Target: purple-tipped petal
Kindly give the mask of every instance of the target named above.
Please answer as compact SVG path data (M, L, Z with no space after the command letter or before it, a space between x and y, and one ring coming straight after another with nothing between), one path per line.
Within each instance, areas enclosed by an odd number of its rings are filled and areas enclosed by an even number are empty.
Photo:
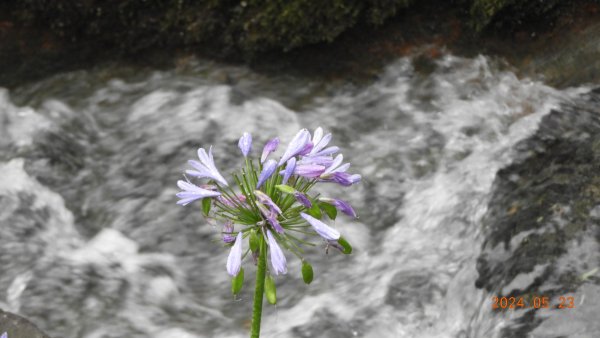
M201 178L209 178L214 180L226 186L228 186L227 182L219 172L214 164L214 160L212 154L212 147L210 147L207 155L206 151L202 148L198 149L198 155L200 162L192 160L188 161L191 166L197 170L185 170L189 175Z
M252 144L252 137L250 133L244 132L243 136L239 139L238 146L245 158L246 158L251 150Z
M230 275L236 277L239 272L241 267L242 249L242 240L243 242L242 232L240 231L237 236L234 244L231 249L226 265L227 271Z
M232 243L236 238L233 234L234 228L234 224L230 221L228 221L223 227L222 235L222 239L224 243Z
M280 224L277 219L278 215L276 211L272 209L268 209L265 205L260 202L255 203L267 221L277 233L283 233L284 231L283 227Z
M311 164L305 164L303 165L297 164L293 173L299 176L310 178L315 178L319 177L324 173L325 169L325 167L321 165Z
M340 199L323 198L319 198L320 201L334 205L337 209L349 216L357 218L357 214L349 203Z
M260 188L265 181L271 176L277 167L277 162L274 160L268 160L264 165L259 177L257 184L256 189Z
M276 205L268 195L261 191L255 189L254 194L257 198L258 201L263 204L268 206L270 209L280 214L282 213L281 209Z
M283 177L282 184L287 184L287 182L293 173L295 169L296 165L296 159L295 157L291 157L287 162L285 170L283 172Z
M295 136L289 144L278 164L280 166L287 162L291 158L299 154L303 150L304 150L306 146L310 141L310 133L305 129L301 129Z
M295 199L301 204L307 208L309 209L312 207L312 203L304 193L299 192L295 192L294 195Z
M315 131L313 135L312 144L313 142L313 147L310 152L309 155L314 155L318 153L324 148L328 145L331 140L332 136L330 132L324 136L323 135L323 129L319 126Z
M332 164L324 171L323 176L336 172L337 167L339 167L343 160L343 156L344 155L340 154L338 155L337 155Z
M343 172L336 172L331 174L327 174L324 179L324 175L320 175L320 181L323 182L328 182L337 183L343 186L351 186L351 185L360 181L360 175L353 175Z
M220 196L219 192L203 189L191 183L182 180L178 180L177 184L179 188L183 190L175 195L181 199L176 203L182 205L186 205L196 200L201 199L208 197L215 197Z
M336 240L340 239L340 233L319 220L305 213L300 213L301 217L305 219L313 228L320 236L329 241Z
M283 274L287 274L287 262L285 257L282 251L270 230L266 230L267 237L270 253L271 262L275 275Z
M313 148L313 143L309 141L299 153L298 151L298 155L304 156L309 154Z
M261 157L261 163L265 162L268 155L276 150L280 142L279 138L276 137L266 143L263 149Z

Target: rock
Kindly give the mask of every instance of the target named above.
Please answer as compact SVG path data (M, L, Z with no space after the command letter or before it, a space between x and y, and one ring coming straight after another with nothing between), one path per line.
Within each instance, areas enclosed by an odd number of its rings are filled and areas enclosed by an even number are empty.
M13 313L7 312L0 310L0 333L6 332L9 338L51 338L41 331L32 323L26 319Z
M600 199L600 97L598 91L587 94L575 103L563 105L559 111L553 111L543 119L536 134L516 146L519 152L517 162L499 171L487 214L483 221L485 241L477 263L479 275L476 286L486 289L492 296L523 297L530 302L532 296L548 297L551 309L517 309L513 318L503 330L503 337L525 336L539 326L547 328L541 331L546 332L560 322L569 332L562 330L563 334L580 333L582 337L598 336L598 328L592 325L581 327L584 318L597 318L600 314L600 303L588 300L597 296L600 279L593 272L600 262L600 224L595 216ZM577 304L576 309L555 309L560 302L560 297L573 296ZM574 318L580 319L570 322L559 319L568 314Z

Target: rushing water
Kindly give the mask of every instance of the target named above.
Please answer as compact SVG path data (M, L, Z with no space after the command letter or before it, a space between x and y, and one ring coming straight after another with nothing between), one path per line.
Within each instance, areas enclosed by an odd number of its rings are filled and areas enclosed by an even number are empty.
M54 337L74 338L129 337L246 337L249 324L253 282L250 276L239 299L231 298L225 266L227 251L217 242L218 230L205 223L196 204L183 208L175 205L176 181L199 146L213 145L218 168L235 167L239 162L237 139L245 131L253 133L257 150L270 136L283 135L284 145L298 128L322 126L334 134L334 139L364 181L344 191L327 187L326 193L349 200L359 212L359 220L339 218L335 224L355 247L353 255L325 254L322 246L307 254L315 270L315 281L308 287L301 282L299 262L289 255L289 275L277 278L279 304L265 309L262 336L266 337L495 337L506 318L491 314L488 295L475 287L475 262L482 243L480 229L497 171L512 161L515 144L534 133L541 118L553 108L580 95L585 89L559 91L535 81L523 79L483 56L471 59L446 56L424 68L409 57L390 64L375 82L363 85L311 82L293 77L260 75L244 69L197 61L163 72L114 66L54 76L38 83L0 93L0 264L0 307L24 315ZM255 271L248 265L247 277Z

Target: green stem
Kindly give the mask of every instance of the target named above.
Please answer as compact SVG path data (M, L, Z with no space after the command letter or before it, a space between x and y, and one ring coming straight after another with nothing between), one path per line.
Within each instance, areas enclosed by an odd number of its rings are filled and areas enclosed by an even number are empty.
M266 270L266 244L264 238L260 238L260 242L256 276L256 281L253 310L251 333L251 338L259 338L261 321L263 299L264 289Z

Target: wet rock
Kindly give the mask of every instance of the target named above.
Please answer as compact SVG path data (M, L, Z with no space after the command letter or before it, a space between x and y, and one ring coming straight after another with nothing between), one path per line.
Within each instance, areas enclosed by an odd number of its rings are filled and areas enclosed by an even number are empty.
M13 313L7 312L0 310L0 333L6 332L9 338L50 338L46 334L39 330L33 323L26 319Z
M498 172L488 212L484 220L484 232L485 240L477 264L479 275L476 286L485 289L494 296L523 297L528 303L536 296L549 297L550 309L516 309L517 313L503 332L503 337L522 337L538 327L553 327L562 315L551 311L568 311L573 316L578 312L587 318L600 315L600 304L583 300L597 291L600 279L594 272L600 264L600 225L596 216L597 207L600 202L600 111L598 107L600 96L597 91L588 94L575 102L563 105L559 111L553 111L544 118L536 134L530 138L518 144L518 161ZM587 337L598 336L598 329L591 322L581 327L584 321L570 323L571 332L578 332ZM560 298L568 295L581 302L575 309L555 309L561 303Z

